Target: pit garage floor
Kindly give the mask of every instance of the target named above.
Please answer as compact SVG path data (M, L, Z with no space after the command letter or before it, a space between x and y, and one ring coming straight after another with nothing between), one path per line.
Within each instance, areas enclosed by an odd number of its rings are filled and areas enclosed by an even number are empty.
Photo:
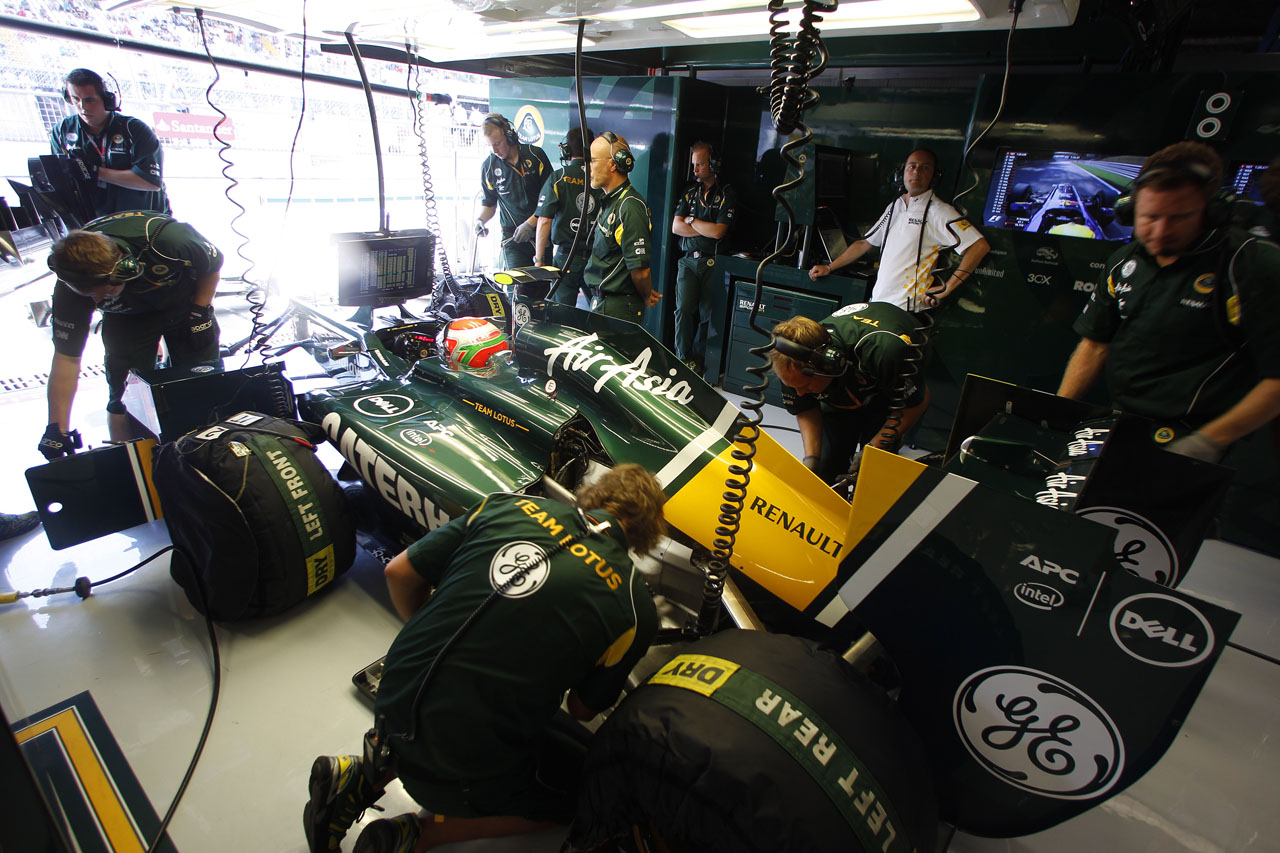
M81 601L69 593L0 606L0 704L23 741L36 745L56 731L62 750L36 749L41 761L60 760L71 766L40 768L60 780L59 804L76 825L112 838L109 845L86 843L83 849L142 850L135 824L155 828L180 782L196 745L211 694L211 656L203 620L169 576L167 556ZM330 592L277 618L217 626L222 662L222 695L206 749L168 834L175 849L187 853L230 850L304 852L301 818L311 761L318 754L356 751L371 714L350 683L351 675L383 654L400 626L387 597L379 562L364 554ZM1175 742L1155 769L1123 793L1088 813L1035 836L997 841L956 834L948 849L965 853L1081 851L1280 851L1280 818L1272 788L1280 773L1280 625L1280 561L1214 540L1205 545L1182 588L1245 614L1232 640L1249 651L1227 649ZM8 451L0 461L0 510L16 512L32 507L22 471L43 461L34 448L46 421L41 373L47 371L51 353L47 328L37 329L27 316L27 303L47 297L47 279L0 296L1 378L22 378L0 389ZM70 585L78 575L100 580L125 569L169 543L163 521L53 552L40 530L0 543L0 592ZM74 419L91 444L105 440L105 385L99 375L83 378ZM553 832L534 838L454 845L441 850L555 852L564 833ZM389 817L415 808L402 790L394 786L382 802ZM799 448L797 434L777 428L770 431L793 452ZM784 412L770 408L765 424L792 426ZM99 360L100 350L90 350L84 364ZM82 804L85 797L93 804L96 820ZM358 826L343 845L350 851Z

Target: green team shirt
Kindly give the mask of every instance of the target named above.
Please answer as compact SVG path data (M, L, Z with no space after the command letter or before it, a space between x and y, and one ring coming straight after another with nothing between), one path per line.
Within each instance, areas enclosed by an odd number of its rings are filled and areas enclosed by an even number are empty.
M732 228L737 204L736 190L729 186L723 186L718 179L705 193L700 182L696 183L687 189L675 207L674 215L683 218L692 215L697 219L718 224L727 224ZM694 251L714 255L717 251L720 241L699 234L693 237L681 237L679 241L681 250L687 253Z
M628 270L649 268L650 264L651 224L649 207L628 180L604 196L602 209L597 220L591 253L584 275L587 284L607 294L637 295Z
M922 343L919 324L910 313L890 303L873 302L845 305L820 323L829 329L832 342L845 353L850 368L843 375L834 378L825 390L817 394L798 395L787 385L782 386L784 404L788 412L795 414L818 407L849 410L873 403L885 403L904 378L906 359L917 350L911 345ZM924 386L920 383L907 380L905 405L909 408L924 401Z
M92 165L127 171L161 188L157 190L141 190L100 182L84 186L96 217L129 210L148 210L165 213L171 212L163 184L163 149L151 128L140 119L112 112L99 133L93 134L77 115L68 116L52 129L50 136L51 150L58 155L76 154Z
M100 218L87 224L84 230L102 233L127 245L144 268L141 276L125 282L122 293L96 304L91 299L77 294L60 281L55 285L52 304L52 322L55 352L77 358L83 351L94 309L113 314L136 314L159 313L191 306L197 280L222 268L223 256L215 246L193 228L166 215L143 211L131 211Z
M603 193L595 188L585 193L584 159L577 156L561 169L555 170L544 185L538 201L537 216L552 218L551 240L558 250L565 252L572 243L581 221L588 221L597 209ZM578 250L579 257L585 256L589 248L589 235L583 235ZM582 209L586 198L587 210L585 217Z
M567 690L573 687L587 707L602 711L615 701L635 663L644 655L657 630L656 610L641 576L633 568L620 527L606 512L590 510L588 520L614 522L605 533L584 536L576 510L555 500L501 493L489 496L476 510L439 528L408 548L410 565L436 588L429 600L406 624L389 649L377 698L376 713L386 714L390 732L408 731L411 705L419 683L440 649L491 593L513 575L514 569L572 535L572 542L529 573L525 580L491 603L443 659L423 701L418 739L397 756L429 771L437 780L487 779L529 762L534 746Z
M500 225L505 232L511 231L535 213L540 191L552 170L550 162L544 151L539 147L519 144L517 162L513 165L491 153L482 164L482 185L483 207L498 207Z
M1234 407L1261 379L1280 376L1280 247L1231 226L1214 237L1208 250L1179 258L1163 268L1136 242L1119 250L1108 260L1107 271L1073 327L1082 337L1110 344L1107 361L1109 385L1114 404L1121 409L1158 420L1180 421L1196 427Z

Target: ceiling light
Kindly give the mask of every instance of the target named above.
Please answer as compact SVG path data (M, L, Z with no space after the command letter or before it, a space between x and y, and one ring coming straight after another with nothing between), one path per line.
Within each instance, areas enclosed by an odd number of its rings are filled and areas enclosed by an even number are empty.
M865 0L841 5L836 12L824 16L818 27L821 32L850 29L922 26L975 21L982 17L969 0L916 0L908 5L896 0ZM759 35L762 39L768 35L768 16L762 10L719 15L707 15L666 20L662 23L692 38L720 38ZM791 32L795 30L800 12L798 8L793 7L787 10Z
M589 19L604 21L626 21L677 15L696 15L733 9L757 7L763 10L765 4L764 0L687 0L687 2L666 3L658 5L626 8L582 16Z

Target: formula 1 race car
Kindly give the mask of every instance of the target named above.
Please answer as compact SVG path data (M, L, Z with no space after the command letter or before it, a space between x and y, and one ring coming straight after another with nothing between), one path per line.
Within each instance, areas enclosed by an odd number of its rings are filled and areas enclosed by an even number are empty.
M344 460L337 476L366 542L391 554L500 490L572 500L572 491L612 465L634 461L655 472L667 495L668 542L639 559L652 592L674 613L632 691L593 736L571 843L589 850L643 826L678 850L935 850L940 821L977 835L1008 837L1041 831L1116 796L1150 769L1173 741L1240 617L1176 589L1202 537L1222 468L1155 450L1142 426L1073 401L986 380L973 380L962 399L945 465L936 468L868 447L849 503L639 326L544 299L549 271L534 269L499 273L450 304L493 309L481 316L401 315L354 340L302 341L335 382L300 396L303 431L266 446L267 493L310 501L322 474L300 487L302 448L326 436ZM208 392L192 391L201 415L158 454L186 464L193 442L227 440L237 466L258 455L253 431L264 415L246 411L246 388L262 383L265 404L283 399L278 363L244 374L200 374L180 381L230 389L226 412L212 418ZM58 498L77 519L125 502L92 491L72 459L28 471L39 506ZM332 583L346 565L308 552L308 574L297 601ZM147 465L131 456L119 465L130 484ZM311 531L310 515L266 531Z
M1056 184L1046 192L1037 192L1027 185L1015 188L1015 200L1009 204L1010 213L1027 219L1023 230L1030 232L1111 240L1104 227L1114 219L1114 210L1102 191L1087 200L1071 183Z
M1017 426L993 421L993 433L966 446L967 467L937 469L869 448L850 505L764 432L753 435L746 416L638 326L540 299L504 297L504 315L402 322L367 333L362 345L376 368L374 375L302 396L300 412L323 428L371 499L380 529L402 545L453 518L494 490L567 496L601 467L636 461L656 473L666 492L671 540L654 590L682 603L691 616L729 590L726 612L741 626L805 636L806 640L762 634L689 647L616 710L597 737L601 751L588 768L598 776L577 840L588 846L646 821L697 849L779 849L784 837L796 844L796 823L764 820L743 792L765 785L805 815L817 849L907 849L929 849L938 817L975 834L1010 837L1044 829L1114 796L1146 772L1170 744L1239 617L1179 592L1170 572L1156 579L1125 570L1133 520L1121 507L1099 517L1098 486L1091 507L1048 505L991 476L1019 477L1021 457L1049 459L1032 471L1035 488L1087 480L1077 448L1097 461L1109 429L1093 423L1087 441L1069 434L1085 412L1069 409L1034 424L1060 427L1062 462L1052 459L1057 433L1021 442ZM893 708L830 650L866 645L870 635L882 646ZM755 758L726 766L722 752L706 746L726 730L746 756L751 738L776 739L795 766L762 768ZM635 785L659 771L681 778L681 798ZM729 579L706 567L734 530ZM509 294L544 273L532 269L501 274ZM835 720L851 707L876 710L876 723ZM699 802L706 824L686 820L687 802ZM875 742L900 744L870 765ZM734 467L751 456L749 477ZM810 667L816 654L838 662ZM884 738L857 733L868 724Z

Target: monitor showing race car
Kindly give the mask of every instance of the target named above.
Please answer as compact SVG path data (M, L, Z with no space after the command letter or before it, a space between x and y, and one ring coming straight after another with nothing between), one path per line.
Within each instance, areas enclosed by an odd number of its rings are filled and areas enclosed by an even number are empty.
M393 305L429 294L434 280L434 240L431 234L422 228L395 232L344 233L332 235L338 249L338 305L354 307Z
M1232 170L1227 179L1227 189L1238 197L1248 199L1258 204L1262 204L1261 191L1261 180L1268 167L1265 163L1237 162L1232 164Z
M1118 198L1127 194L1145 159L1141 156L1120 156L1076 152L1001 148L998 153L987 197L983 221L985 225L1035 233L1118 241L1128 239L1132 230L1115 222L1114 205Z

